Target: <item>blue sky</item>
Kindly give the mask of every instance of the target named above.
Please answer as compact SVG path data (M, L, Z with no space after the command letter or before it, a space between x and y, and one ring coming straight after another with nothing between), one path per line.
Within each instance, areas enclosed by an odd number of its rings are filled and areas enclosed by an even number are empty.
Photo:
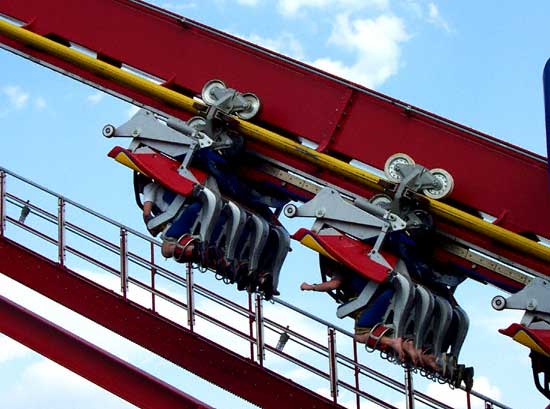
M370 87L384 93L546 156L541 73L550 52L548 44L550 4L540 1L526 3L494 1L350 0L210 0L161 2L157 4L205 24L226 31ZM130 172L105 156L114 143L101 137L101 127L107 123L119 124L127 120L132 110L130 105L2 50L0 54L0 117L1 131L0 165L31 179L123 223L142 230L140 214L132 200ZM533 386L526 350L495 331L521 318L519 314L491 311L490 300L497 291L475 284L464 284L456 296L470 314L472 325L462 356L464 361L475 366L480 390L516 408L543 408L546 402ZM45 407L67 408L126 407L121 402L5 338L0 336L0 393L9 408ZM240 408L242 404L203 384L194 384L191 392L182 379L190 379L165 362L153 359L137 347L78 320L68 312L29 293L7 280L2 280L0 293L30 306L59 323L81 322L72 329L102 343L108 348L216 406ZM319 281L314 255L298 249L290 256L282 276L283 298L334 321L334 305L328 297L318 294L303 294L296 289L301 281ZM373 364L384 370L393 370L381 360L373 358ZM444 399L454 399L446 389L436 390ZM417 381L421 391L435 387ZM32 394L24 393L26 387L34 386Z

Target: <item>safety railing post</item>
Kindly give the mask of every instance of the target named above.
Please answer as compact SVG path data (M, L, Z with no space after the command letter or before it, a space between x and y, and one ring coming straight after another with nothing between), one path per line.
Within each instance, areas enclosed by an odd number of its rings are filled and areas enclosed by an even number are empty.
M150 244L150 262L151 266L150 270L151 276L151 307L153 312L157 311L156 310L155 288L156 273L154 252L155 246L155 245L152 241Z
M58 261L61 266L65 266L65 254L66 256L65 247L65 231L66 233L65 224L65 200L62 198L58 198L58 221L57 219L58 227Z
M124 298L127 298L128 286L128 264L127 233L126 229L122 228L120 230L120 268L121 290Z
M5 201L6 193L6 174L4 171L0 171L0 237L3 237L4 235L6 225L5 220L6 222L6 199Z
M353 341L353 346L354 368L354 375L356 392L360 390L360 377L359 379L360 372L358 360L358 353L357 342L354 338ZM360 397L359 393L355 392L356 398L356 409L360 409Z
M256 326L256 338L257 356L257 360L260 366L263 366L264 356L265 358L264 341L264 334L263 311L262 297L260 294L256 294L255 316Z
M337 403L338 389L338 382L337 365L336 352L337 354L336 345L336 332L334 328L330 327L328 329L328 344L329 364L330 386L330 392L334 402Z
M194 284L193 271L191 263L187 263L186 277L187 285L187 305L188 325L190 330L193 331L194 329L195 320L194 299Z
M253 307L252 293L248 293L248 301L249 321L249 325L250 347L250 358L253 362L254 358L254 331L255 313Z
M412 373L411 369L408 365L404 370L405 380L405 393L406 409L414 409L414 393Z

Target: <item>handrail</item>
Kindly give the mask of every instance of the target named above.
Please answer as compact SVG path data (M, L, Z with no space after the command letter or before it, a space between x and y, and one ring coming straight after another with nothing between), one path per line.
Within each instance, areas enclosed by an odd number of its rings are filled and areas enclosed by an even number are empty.
M251 345L256 345L257 355L251 354L250 359L259 359L259 365L263 364L263 357L266 352L276 355L320 377L331 382L333 392L332 397L337 403L339 387L383 407L392 408L394 407L338 377L336 368L356 369L358 375L375 381L391 390L404 394L408 393L415 400L432 408L439 409L447 409L451 407L419 391L406 389L406 385L369 367L343 352L336 350L336 344L322 344L295 330L286 329L284 325L269 317L261 309L261 300L255 311L245 307L216 293L203 286L195 284L188 288L189 280L155 262L152 258L124 249L127 263L141 268L167 280L172 283L187 290L187 302L176 299L169 294L156 287L153 279L151 285L130 274L131 268L126 269L127 276L121 275L120 265L114 267L76 248L73 244L61 243L59 237L51 237L26 223L20 221L12 215L14 209L20 209L27 204L32 214L57 227L59 220L58 216L45 210L36 203L29 203L8 190L11 186L6 181L8 175L52 197L61 206L71 206L111 225L128 234L143 240L153 248L160 246L160 242L56 193L12 172L0 167L0 177L2 184L0 191L0 224L15 226L56 246L61 244L67 252L117 277L122 277L122 290L125 294L124 285L139 288L179 308L189 310L189 296L196 295L232 311L244 319L256 320L256 335L252 330L248 333L218 318L212 317L193 304L191 312L193 316L227 331ZM257 337L265 329L279 335L285 331L291 335L291 340L300 347L311 351L323 359L334 360L334 366L329 368L328 361L323 370L304 361L301 356L293 356L281 351L266 342L267 338ZM116 256L120 254L122 243L114 243L66 219L70 219L70 212L66 211L62 226L66 233L71 233L103 249ZM326 328L329 334L340 334L347 338L353 339L352 333L330 322L320 318L279 298L273 298L274 303ZM509 409L511 408L472 390L471 394L496 408ZM0 229L0 235L6 235L6 229Z

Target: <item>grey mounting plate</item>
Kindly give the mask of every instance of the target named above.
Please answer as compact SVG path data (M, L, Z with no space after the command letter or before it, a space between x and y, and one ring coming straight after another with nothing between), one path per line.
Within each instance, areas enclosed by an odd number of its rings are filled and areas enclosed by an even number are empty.
M391 227L394 231L406 227L406 223L394 215L390 218L390 213L376 206L377 212L381 211L388 215L388 219L378 216L378 217L344 200L336 190L329 188L323 188L313 199L296 209L292 216L307 217L315 217L318 222L322 222L361 240L377 237L382 229Z
M540 312L550 314L550 281L542 279L538 277L534 277L524 288L506 299L504 297L500 296L493 298L492 304L494 308L498 310L507 309L513 309L526 310L532 312Z
M109 137L131 137L133 140L128 149L134 150L143 144L172 157L184 155L196 147L210 146L213 142L205 134L198 131L179 119L170 117L166 125L159 121L151 111L140 109L132 118L109 134ZM104 132L108 126L104 128Z

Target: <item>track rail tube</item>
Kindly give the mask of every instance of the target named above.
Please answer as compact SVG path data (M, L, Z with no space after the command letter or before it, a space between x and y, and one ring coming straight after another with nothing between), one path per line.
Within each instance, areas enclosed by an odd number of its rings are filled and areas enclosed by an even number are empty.
M10 23L0 20L0 34L33 48L54 56L97 75L111 80L145 95L162 101L167 104L181 109L192 114L196 114L195 101L189 97L156 84L148 80L77 51ZM330 156L316 151L254 124L235 118L238 127L242 132L253 140L318 166L334 174L376 190L383 190L379 184L380 178L364 170L357 168ZM508 230L485 221L438 201L427 198L430 206L434 214L455 224L505 245L515 250L529 255L550 263L550 248L544 246Z

